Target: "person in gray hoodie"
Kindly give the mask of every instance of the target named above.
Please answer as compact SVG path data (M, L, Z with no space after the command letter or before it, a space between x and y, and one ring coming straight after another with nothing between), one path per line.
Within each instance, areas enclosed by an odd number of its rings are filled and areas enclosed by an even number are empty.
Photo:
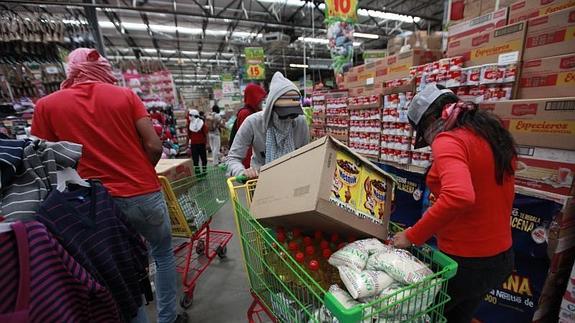
M269 93L262 111L250 115L243 123L238 131L228 154L226 161L229 175L234 176L245 175L249 178L257 177L260 167L309 143L309 129L300 103L301 95L295 84L283 76L280 72L276 72L271 80ZM250 167L246 170L242 163L250 146L253 150Z

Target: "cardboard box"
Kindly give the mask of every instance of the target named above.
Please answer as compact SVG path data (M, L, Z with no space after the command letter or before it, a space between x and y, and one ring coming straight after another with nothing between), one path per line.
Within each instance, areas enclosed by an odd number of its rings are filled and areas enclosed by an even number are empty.
M575 194L574 180L575 172L575 151L571 151L536 147L528 147L522 146L518 148L519 156L515 176L517 185L523 186L552 193L567 195L571 195Z
M409 77L409 71L411 67L424 64L438 60L442 57L442 52L434 50L420 50L416 49L403 53L392 55L386 58L387 70L387 74L381 78L384 81L404 78Z
M526 25L525 21L516 24L510 25L474 35L448 42L447 57L463 56L464 60L464 65L467 67L493 63L498 63L499 56L506 53L517 52L518 61L521 59L525 39Z
M571 271L566 290L561 303L560 313L559 318L559 322L562 323L575 322L575 264Z
M575 97L567 97L563 98L542 99L520 100L512 100L496 102L485 102L480 104L479 107L491 111L502 119L527 119L531 120L544 119L569 120L575 120Z
M559 11L553 14L532 19L528 21L527 34L523 56L523 60L526 61L538 58L568 54L575 52L575 8L572 8Z
M561 10L575 6L575 0L524 0L522 1L517 1L510 5L509 10L509 23L511 24L517 22L522 21L541 16L548 15Z
M159 176L164 176L170 181L174 181L185 177L194 176L194 168L193 163L191 159L161 159L158 163L155 168L156 172Z
M353 234L358 237L376 237L382 239L387 239L387 227L390 215L394 184L392 177L364 158L357 154L333 138L323 137L273 162L262 167L251 207L251 211L258 220L267 225L297 226L302 228L321 229L327 232L338 232L344 234Z
M511 132L517 144L521 145L571 150L575 150L575 97L566 97L568 98L550 99L524 100L513 100L490 103L481 103L479 108L491 110L502 119L503 123Z
M521 99L529 99L545 97L545 98L566 97L575 95L575 54L572 54L548 57L544 58L526 61L523 63L521 75L519 80L518 97Z
M507 8L502 8L502 9L480 16L476 18L453 25L448 28L448 41L451 41L462 38L482 32L489 31L499 27L504 27L507 23Z

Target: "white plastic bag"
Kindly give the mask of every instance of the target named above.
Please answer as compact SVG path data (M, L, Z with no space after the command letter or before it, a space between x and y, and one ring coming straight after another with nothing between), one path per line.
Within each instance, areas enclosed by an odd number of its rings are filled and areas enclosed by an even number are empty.
M388 249L389 247L386 246L377 239L369 239L359 240L349 244L332 254L328 261L333 266L338 267L345 266L359 270L364 270L369 256Z
M384 271L396 280L405 284L412 284L421 282L428 276L434 273L422 262L406 250L393 248L389 247L385 250L377 253L369 257L366 267L367 270L379 270Z
M370 297L378 294L387 287L393 283L393 278L384 272L382 271L375 271L367 270L361 271L348 267L342 266L338 268L342 281L350 294L354 299Z
M329 288L329 292L338 300L340 304L344 306L344 308L349 309L359 304L359 302L358 302L351 297L349 293L341 288L337 285L333 285Z
M382 298L391 297L381 304L383 308L388 304L396 303L398 304L379 314L381 318L397 320L412 316L427 309L434 301L441 287L439 280L435 279L434 280L416 285L395 295L392 295L406 287L398 283L395 283L382 290L378 297Z

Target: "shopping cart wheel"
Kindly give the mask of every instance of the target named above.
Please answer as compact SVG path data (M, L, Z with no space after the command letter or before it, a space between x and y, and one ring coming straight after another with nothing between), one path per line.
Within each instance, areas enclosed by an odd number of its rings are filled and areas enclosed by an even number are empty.
M193 302L193 290L192 293L188 294L186 293L185 292L180 301L180 304L183 309L187 309L192 306Z
M216 248L216 252L220 259L222 259L226 257L227 250L227 246L223 245L223 246L221 245Z
M204 240L199 240L195 243L197 243L196 248L196 253L199 255L203 254L205 250L205 244Z

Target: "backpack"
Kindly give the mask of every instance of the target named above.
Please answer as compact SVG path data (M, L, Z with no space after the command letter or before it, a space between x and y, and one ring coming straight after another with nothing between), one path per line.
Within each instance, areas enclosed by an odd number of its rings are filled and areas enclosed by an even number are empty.
M239 128L238 122L238 118L237 117L242 110L244 109L248 109L247 107L243 107L237 112L236 116L236 120L235 120L230 133L229 144L230 148L232 146L233 142Z

